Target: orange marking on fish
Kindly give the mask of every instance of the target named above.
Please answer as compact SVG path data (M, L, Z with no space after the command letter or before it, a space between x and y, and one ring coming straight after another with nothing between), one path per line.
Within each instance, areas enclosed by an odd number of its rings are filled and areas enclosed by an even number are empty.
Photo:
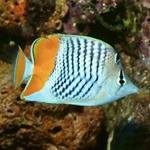
M46 38L40 38L35 44L33 48L34 60L33 76L28 86L22 95L22 97L25 96L27 96L36 92L40 91L43 87L48 78L54 69L56 56L59 49L60 44L59 37L55 35L51 35L53 36L49 36Z
M22 79L24 74L25 66L25 58L23 53L20 47L19 48L18 58L16 63L17 65L16 66L15 81L15 88L16 88ZM23 65L20 65L21 64Z

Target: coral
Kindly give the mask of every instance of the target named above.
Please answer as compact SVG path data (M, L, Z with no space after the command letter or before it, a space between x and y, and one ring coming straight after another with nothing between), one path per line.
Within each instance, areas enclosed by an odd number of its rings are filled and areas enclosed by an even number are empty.
M55 12L49 17L47 22L45 22L45 24L46 28L53 29L57 30L57 31L61 29L62 27L62 20L65 16L68 11L68 7L66 3L66 0L57 0L56 3Z
M102 109L99 107L83 107L64 105L55 105L35 103L25 102L19 99L20 92L24 85L22 87L15 90L12 84L12 65L0 61L0 99L1 103L0 116L0 149L54 149L58 150L61 149L65 150L72 149L72 150L94 148L97 142L97 136L99 135L104 115Z
M18 35L26 38L31 39L34 37L40 36L44 34L49 34L55 31L56 30L60 30L62 26L62 20L65 16L68 10L68 8L66 4L66 0L61 0L54 1L52 0L40 1L30 0L31 1L22 0L4 1L6 0L2 1L1 0L0 9L1 14L0 19L0 28L8 31L12 34ZM16 32L16 31L20 31L21 32Z
M96 23L111 31L115 31L116 32L120 31L121 32L126 29L130 30L131 34L137 30L137 25L136 21L143 15L135 15L141 8L140 2L137 3L136 1L132 3L128 2L125 2L121 0L93 0L89 1L85 0L78 1L72 0L62 0L52 1L54 0L38 1L32 0L30 1L22 0L21 1L15 0L12 1L2 1L1 4L0 11L2 14L0 17L0 28L8 30L11 34L17 34L28 39L31 39L39 36L44 35L63 30L63 32L73 34L89 34L92 30L90 25ZM21 32L15 32L19 30Z
M148 150L150 146L150 110L149 91L150 49L150 5L149 0L140 1L136 0L130 2L126 0L65 0L43 0L39 1L33 0L14 0L10 1L4 0L0 0L0 52L0 108L0 149L76 149L101 149L103 144L108 150L119 149L139 149ZM15 43L20 45L24 49L25 46L25 52L29 57L29 45L34 38L44 35L49 34L54 32L90 35L90 36L101 39L112 45L120 54L122 62L127 73L132 80L140 89L139 93L134 95L129 96L111 104L102 106L105 113L105 127L102 128L103 119L104 115L101 107L80 107L65 105L51 105L36 103L25 102L20 100L19 95L23 88L24 84L19 89L14 89L12 83L12 65L4 62L11 62L11 59L16 51ZM107 131L104 130L106 127Z
M150 1L148 0L143 0L142 2L144 7L149 9L150 7Z
M150 91L149 78L149 73L150 65L149 67L150 47L149 43L150 37L149 39L150 34L149 11L146 12L144 17L140 27L137 26L131 27L135 29L131 35L134 36L134 40L128 41L128 49L127 49L120 53L126 71L132 78L132 80L136 82L137 86L141 89L137 95L132 95L125 98L120 101L113 103L108 106L108 105L103 106L107 116L108 120L107 125L108 123L107 129L109 132L109 140L108 147L113 150L118 149L131 149L148 150L150 146L150 110L149 108L150 104L149 89ZM131 53L131 44L133 47L133 43L135 48ZM142 6L138 6L141 8L145 10ZM134 54L136 50L137 55ZM125 146L128 145L128 147Z
M23 34L25 35L29 33L26 33L26 29L28 29L30 27L29 31L30 30L34 32L32 33L37 35L37 36L41 35L41 32L43 32L45 28L44 25L44 21L45 23L48 19L50 15L51 16L55 11L55 7L57 2L56 2L52 0L39 1L33 0L29 0L31 1L27 1L27 5L25 11L26 9L26 22L23 26ZM50 30L54 30L54 28L50 28L52 29L48 29ZM28 35L27 36L28 38Z
M72 0L68 0L67 3L69 10L69 16L63 24L65 33L76 34L80 33L84 34L88 34L90 30L89 31L89 26L88 24L97 22L99 15L100 14L109 11L110 8L112 7L116 7L117 3L121 2L119 1L102 1L98 0L96 1L92 0L90 1L84 0L78 1ZM80 26L82 25L81 29L80 30ZM83 27L84 25L84 29Z
M8 29L17 28L25 22L25 14L26 0L17 0L9 1L1 0L0 9L1 14L0 19L0 28L6 28Z

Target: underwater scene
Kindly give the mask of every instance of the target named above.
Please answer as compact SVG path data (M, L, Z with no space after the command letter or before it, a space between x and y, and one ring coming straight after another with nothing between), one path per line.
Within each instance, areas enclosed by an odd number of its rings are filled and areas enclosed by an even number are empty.
M0 0L0 103L0 150L150 150L150 0L47 0Z

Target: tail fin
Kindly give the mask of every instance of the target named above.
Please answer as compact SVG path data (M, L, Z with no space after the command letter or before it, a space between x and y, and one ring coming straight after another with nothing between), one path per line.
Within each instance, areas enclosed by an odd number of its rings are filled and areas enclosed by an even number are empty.
M18 46L19 50L19 52L18 52L14 68L14 80L15 88L17 88L24 80L32 75L33 65L29 60L24 54L20 46Z

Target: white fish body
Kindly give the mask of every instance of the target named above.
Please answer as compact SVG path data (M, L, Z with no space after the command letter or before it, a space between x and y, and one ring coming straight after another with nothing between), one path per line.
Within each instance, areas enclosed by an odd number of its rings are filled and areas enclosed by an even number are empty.
M136 93L138 89L130 80L124 71L118 55L112 47L103 41L88 37L72 35L54 34L46 37L42 37L35 40L32 45L30 51L31 59L31 63L27 59L20 48L16 61L15 69L14 74L14 80L16 88L20 84L25 78L30 77L25 88L21 95L21 99L32 101L59 104L70 104L84 106L93 106L100 105L115 101L121 98L130 94ZM18 72L21 70L23 76L18 78ZM19 59L20 57L24 58L24 62L20 62ZM24 64L24 69L18 66Z

